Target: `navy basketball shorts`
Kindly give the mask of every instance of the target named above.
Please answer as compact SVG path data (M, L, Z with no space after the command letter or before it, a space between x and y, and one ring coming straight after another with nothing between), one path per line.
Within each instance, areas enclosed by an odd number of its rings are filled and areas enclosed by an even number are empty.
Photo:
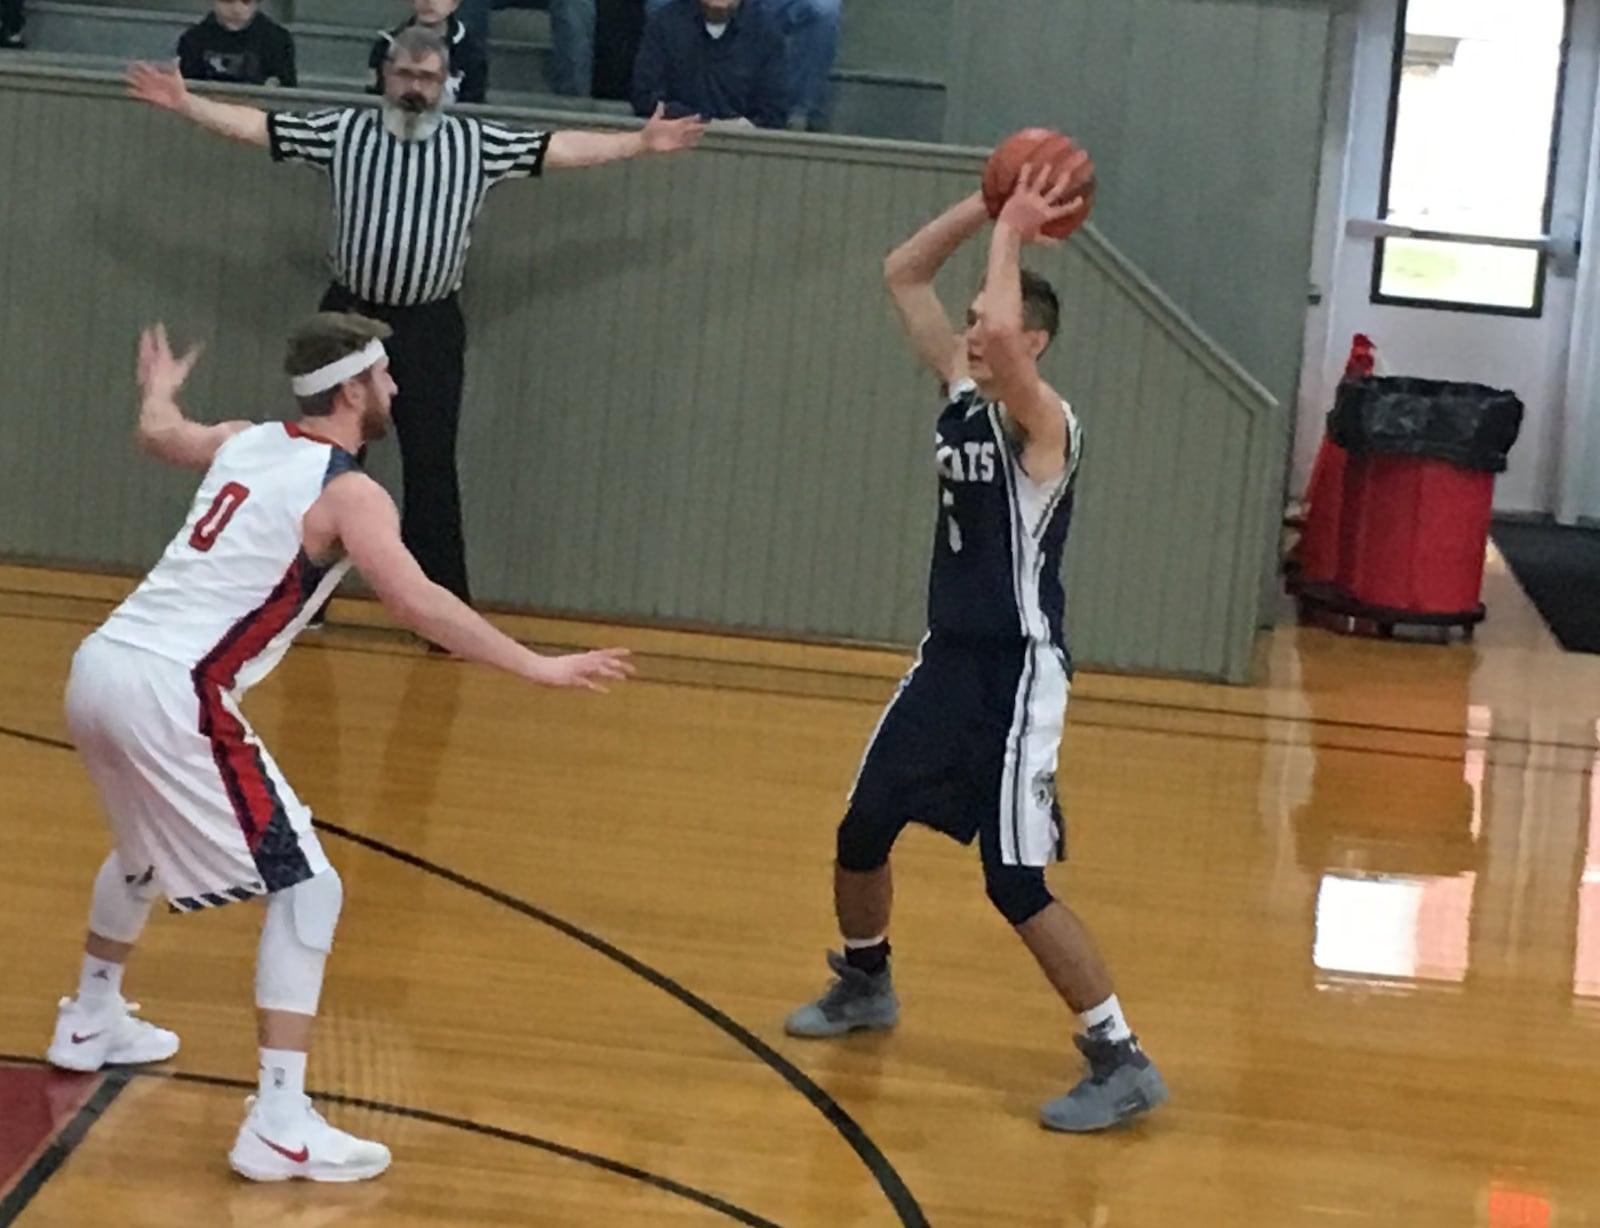
M919 822L968 845L980 834L985 862L1040 868L1064 856L1063 825L1055 788L1055 773L1070 683L1065 654L1050 644L929 636L884 712L870 740L849 798L855 828L883 834L890 843L907 822Z

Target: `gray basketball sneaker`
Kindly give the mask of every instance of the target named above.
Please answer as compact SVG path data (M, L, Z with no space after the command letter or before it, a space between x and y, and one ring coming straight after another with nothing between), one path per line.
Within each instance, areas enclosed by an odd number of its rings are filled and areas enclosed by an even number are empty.
M1074 1036L1074 1043L1088 1061L1089 1071L1080 1082L1063 1095L1043 1105L1040 1122L1048 1129L1067 1132L1092 1132L1127 1123L1165 1101L1168 1093L1158 1072L1134 1038L1117 1042Z
M837 1037L857 1029L885 1029L895 1025L898 1014L898 1002L892 986L891 973L886 969L875 976L851 967L841 953L829 951L826 962L837 977L819 998L795 1010L786 1020L785 1031L792 1036L814 1038Z

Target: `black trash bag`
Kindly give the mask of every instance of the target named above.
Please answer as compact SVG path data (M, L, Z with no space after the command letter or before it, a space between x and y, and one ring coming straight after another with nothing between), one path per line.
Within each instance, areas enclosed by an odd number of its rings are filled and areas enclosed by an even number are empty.
M1518 436L1525 406L1514 393L1477 384L1404 377L1366 377L1343 382L1328 420L1328 436L1351 455L1408 455L1443 460L1464 469L1498 473L1507 469L1507 457Z

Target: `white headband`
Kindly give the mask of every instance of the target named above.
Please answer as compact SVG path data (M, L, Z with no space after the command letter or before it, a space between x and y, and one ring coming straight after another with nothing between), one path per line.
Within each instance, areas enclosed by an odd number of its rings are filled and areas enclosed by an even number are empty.
M386 351L381 341L374 339L363 349L309 373L292 378L291 387L296 397L309 397L325 392L360 374L376 365L386 357Z

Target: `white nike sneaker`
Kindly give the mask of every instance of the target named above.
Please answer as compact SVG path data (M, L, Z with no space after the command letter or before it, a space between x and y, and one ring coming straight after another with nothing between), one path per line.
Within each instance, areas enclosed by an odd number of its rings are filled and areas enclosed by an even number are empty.
M309 1097L279 1097L269 1111L255 1096L246 1101L249 1111L228 1158L231 1167L242 1176L261 1183L301 1179L320 1182L353 1182L375 1178L389 1168L391 1153L384 1145L355 1137L330 1125L312 1106Z
M54 1036L46 1057L56 1068L87 1073L96 1072L108 1065L139 1065L167 1061L179 1051L180 1043L177 1035L133 1016L140 1008L116 996L102 1003L85 1004L74 998L62 998Z

